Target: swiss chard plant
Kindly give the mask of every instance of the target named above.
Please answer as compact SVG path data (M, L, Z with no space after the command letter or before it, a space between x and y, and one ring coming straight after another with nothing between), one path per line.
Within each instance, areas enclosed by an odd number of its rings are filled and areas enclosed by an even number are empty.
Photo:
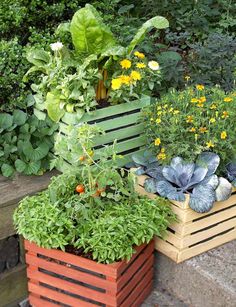
M151 193L157 193L161 196L173 200L182 202L186 200L186 195L188 194L190 198L189 203L190 208L197 212L202 213L210 211L215 201L222 201L228 199L232 192L232 185L228 180L222 177L218 177L215 173L220 163L220 159L218 155L210 152L204 152L200 154L195 163L191 163L185 162L182 158L178 157L173 158L170 165L160 166L156 160L155 165L147 165L146 159L135 156L133 158L136 163L142 166L141 170L137 169L137 174L147 173L150 177L145 180L144 188ZM143 169L144 164L145 169Z

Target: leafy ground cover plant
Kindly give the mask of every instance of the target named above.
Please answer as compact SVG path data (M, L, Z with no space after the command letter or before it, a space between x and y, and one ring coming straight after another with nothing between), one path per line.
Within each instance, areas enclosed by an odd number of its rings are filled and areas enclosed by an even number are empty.
M206 89L203 85L198 85L194 88L187 88L183 92L171 91L154 104L145 110L143 116L143 121L146 127L145 130L150 147L157 153L158 160L163 164L169 163L173 157L179 156L191 162L195 160L200 153L204 151L211 151L218 154L221 159L221 165L222 167L228 163L235 154L236 150L235 137L235 93L227 94L217 88Z
M140 196L134 192L134 178L130 175L125 176L124 170L118 171L115 165L115 153L112 161L106 160L105 155L95 161L91 152L91 136L101 131L88 125L74 128L78 136L76 140L81 152L76 162L69 171L53 178L47 190L35 196L25 198L16 210L14 216L14 221L18 231L27 239L34 242L40 246L48 248L59 248L66 251L69 247L82 248L85 254L92 254L92 258L98 262L109 263L123 259L130 259L133 253L133 247L149 241L156 235L161 236L170 222L175 219L168 202L161 198L151 200L144 196ZM80 134L85 136L87 132L88 138L79 139ZM65 151L59 147L58 154Z
M7 113L0 113L0 131L1 135L0 142L0 168L3 175L7 177L12 176L16 171L28 175L35 175L42 174L45 170L49 168L50 150L53 146L53 135L57 128L59 127L48 118L44 121L40 121L33 115L28 115L24 112L20 110L15 110L12 115Z
M179 157L172 158L170 165L161 166L155 158L150 152L147 160L147 153L134 155L133 158L136 167L140 167L134 172L138 175L145 174L151 176L145 180L144 186L147 191L151 193L158 193L160 196L168 198L169 200L182 201L182 202L186 200L186 195L189 195L189 206L196 212L202 213L210 211L215 201L222 201L228 199L232 192L232 185L228 180L222 177L218 177L215 173L221 160L217 154L209 152L203 152L198 157L195 163L190 163L185 161Z

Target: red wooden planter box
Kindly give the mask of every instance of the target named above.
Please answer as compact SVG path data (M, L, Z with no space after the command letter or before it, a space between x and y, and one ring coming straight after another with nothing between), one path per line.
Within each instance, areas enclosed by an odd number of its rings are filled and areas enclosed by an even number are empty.
M139 306L149 294L152 288L153 277L154 245L153 241L148 244L144 244L136 248L136 252L128 263L124 261L118 262L111 264L101 264L91 260L64 252L59 250L40 248L35 244L25 240L27 270L29 297L30 304L35 307L68 306L80 307L109 306L135 307Z

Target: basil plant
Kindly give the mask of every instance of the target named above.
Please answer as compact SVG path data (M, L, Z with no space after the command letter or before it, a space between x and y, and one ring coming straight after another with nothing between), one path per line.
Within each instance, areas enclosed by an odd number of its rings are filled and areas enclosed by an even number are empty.
M178 201L182 202L186 200L186 195L189 194L190 196L189 206L195 211L199 213L204 213L210 211L215 201L223 201L229 198L232 192L232 185L228 180L222 177L218 177L215 173L221 160L217 154L210 152L201 153L195 163L187 163L180 157L173 158L170 165L164 166L157 164L154 165L154 160L150 166L146 165L144 157L140 154L134 155L133 158L136 166L140 165L136 172L137 174L141 174L145 173L151 177L145 180L144 186L145 190L151 193L158 193L160 196L168 198L170 200Z

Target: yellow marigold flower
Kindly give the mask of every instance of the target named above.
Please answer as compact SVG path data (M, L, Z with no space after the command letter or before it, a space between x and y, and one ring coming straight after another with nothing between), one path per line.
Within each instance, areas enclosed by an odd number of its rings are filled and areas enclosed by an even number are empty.
M135 51L134 54L135 56L141 59L145 58L145 55L142 53L138 51Z
M228 132L224 131L222 132L221 133L221 139L226 139L227 137L227 133Z
M133 70L131 73L130 77L134 80L137 81L137 80L141 80L141 74L138 72Z
M154 118L150 118L150 121L154 121Z
M215 146L213 142L211 140L208 142L206 142L207 147L209 148L213 147L212 148Z
M157 156L157 159L160 160L165 160L166 159L165 148L162 148L160 152Z
M131 61L127 59L123 59L125 60L120 61L120 64L123 69L127 69L131 67Z
M194 118L191 114L190 116L187 116L186 122L188 123L192 123Z
M198 102L197 107L204 107L204 104L203 103L199 103Z
M157 124L161 123L161 119L159 118L157 118L156 121Z
M194 127L193 127L188 130L191 132L196 132L196 128Z
M159 70L160 68L159 63L155 61L149 61L148 64L149 68L153 70Z
M111 86L113 90L117 90L120 89L120 88L122 84L122 82L120 78L114 78L116 79L112 79Z
M202 85L198 84L197 86L196 84L196 89L200 91L204 90L204 85Z
M175 114L175 115L180 113L180 111L179 110L175 110L174 109L173 114Z
M233 99L229 97L225 97L224 100L224 102L231 102Z
M174 110L172 106L169 110L170 113L173 112L173 111Z
M159 117L163 112L162 111L158 111L157 114Z
M213 103L210 107L210 109L216 109L218 107L214 104Z
M146 67L146 64L142 63L137 63L136 66L137 68L142 69Z
M216 121L216 119L214 118L210 118L209 122L211 123L215 123Z
M154 141L155 145L155 146L159 146L161 143L161 139L160 138L156 138L155 143Z
M165 110L168 106L168 104L165 104L163 107Z
M204 133L208 131L206 127L200 127L199 129L200 133Z
M198 101L198 99L196 98L192 98L191 101L193 103L197 103Z
M129 85L131 81L131 77L127 75L123 75L119 76L119 78L123 84Z
M198 102L202 103L206 102L206 97L205 96L201 96L198 100Z
M221 117L224 119L229 117L229 113L226 111L224 111Z
M187 81L189 81L191 77L188 75L187 75L183 78Z
M157 110L161 110L163 108L161 106L157 106Z

